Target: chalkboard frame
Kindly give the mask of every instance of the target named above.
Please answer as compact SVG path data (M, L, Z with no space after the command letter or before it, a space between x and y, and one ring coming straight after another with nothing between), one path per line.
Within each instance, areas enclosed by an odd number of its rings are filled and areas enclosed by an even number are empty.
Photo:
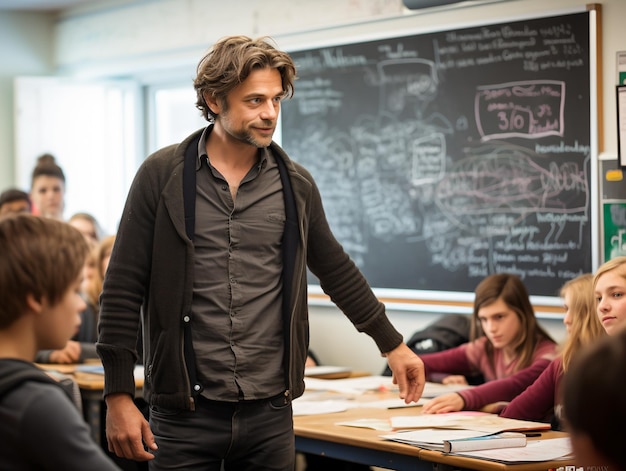
M349 34L356 25L347 25L324 29L322 39L303 41L300 45L285 49L290 53L317 48L334 47L411 35L417 36L437 32L451 32L464 28L479 27L485 25L494 25L514 21L540 19L587 12L589 21L589 58L590 142L591 152L589 181L591 198L590 207L591 243L592 271L598 266L600 250L598 186L598 156L600 151L599 140L602 128L600 70L601 72L601 4L589 4L576 8L569 8L551 12L539 12L503 18L491 19L487 22L474 22L440 25L430 28L416 30L412 28L389 28L389 34ZM388 307L397 310L436 312L471 312L472 292L400 289L380 288L373 285L374 292ZM556 296L538 296L531 293L531 298L539 315L550 317L555 316L562 317L562 301ZM313 305L325 305L332 304L317 284L309 284L309 302ZM328 38L342 36L341 42L328 40ZM391 18L384 21L392 24L395 20ZM405 22L407 17L404 16L397 21ZM280 131L276 137L280 141Z

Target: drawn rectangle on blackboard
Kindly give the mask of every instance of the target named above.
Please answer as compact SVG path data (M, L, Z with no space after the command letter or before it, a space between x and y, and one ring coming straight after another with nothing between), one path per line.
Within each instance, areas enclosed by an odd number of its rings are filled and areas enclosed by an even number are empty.
M493 86L486 85L477 87L475 110L476 110L476 124L482 139L499 139L511 137L521 137L536 138L550 135L563 136L564 128L564 102L565 82L559 81L533 81L529 81L500 84Z
M303 164L316 178L332 230L378 293L404 299L438 296L442 299L470 299L477 282L492 272L512 272L521 276L534 299L556 306L562 283L596 267L599 253L597 176L596 89L594 11L579 11L498 23L292 51L298 72L295 97L282 103L282 145L293 159ZM311 276L312 289L318 281Z

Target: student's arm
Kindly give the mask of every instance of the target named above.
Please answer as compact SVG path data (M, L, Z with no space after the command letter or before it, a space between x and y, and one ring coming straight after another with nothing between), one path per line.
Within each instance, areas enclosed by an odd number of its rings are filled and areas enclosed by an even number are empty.
M525 390L528 386L532 384L547 367L556 356L556 344L549 340L544 340L539 343L535 350L532 363L527 367L506 378L490 381L477 387L459 392L459 394L463 400L465 410L477 410L488 404L501 401L510 401Z
M67 343L65 348L57 350L42 350L38 351L35 358L35 362L39 363L60 364L66 364L77 363L81 361L81 354L82 348L81 344L75 341L69 340ZM94 350L95 352L95 345Z
M556 402L556 390L562 377L562 364L560 358L551 362L548 368L546 368L535 382L531 385L521 394L513 399L499 414L504 417L524 420L539 421L544 420L548 417Z
M509 377L497 380L490 381L476 387L453 393L441 395L427 402L422 409L422 413L444 413L463 410L479 410L485 405L501 401L509 401L524 391L528 386L534 382L550 363L548 359L538 359L530 366Z
M466 353L467 344L438 352L420 355L420 357L424 363L425 372L427 378L434 373L445 373L449 375L469 375L476 374L476 370L472 365L469 360Z

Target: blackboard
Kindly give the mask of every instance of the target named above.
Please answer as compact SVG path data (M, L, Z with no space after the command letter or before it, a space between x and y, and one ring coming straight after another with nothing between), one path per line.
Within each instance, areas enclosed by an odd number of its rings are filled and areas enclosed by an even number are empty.
M593 53L590 43L590 13L586 11L524 20L291 51L299 73L294 97L282 103L282 145L293 159L303 164L315 176L333 232L375 288L471 293L482 278L494 272L518 273L533 296L557 296L563 282L592 269L593 252L591 191L597 191L591 177L593 135L591 126Z

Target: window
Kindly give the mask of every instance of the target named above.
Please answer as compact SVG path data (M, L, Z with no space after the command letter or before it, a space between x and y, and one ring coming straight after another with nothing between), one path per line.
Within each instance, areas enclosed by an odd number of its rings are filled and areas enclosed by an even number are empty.
M96 82L83 82L60 77L23 77L17 79L15 84L16 144L16 178L18 185L26 190L30 189L32 172L38 156L47 152L55 156L66 176L65 219L77 212L87 212L95 216L107 234L112 234L116 231L128 190L140 161L144 156L138 85L134 82L118 81Z

